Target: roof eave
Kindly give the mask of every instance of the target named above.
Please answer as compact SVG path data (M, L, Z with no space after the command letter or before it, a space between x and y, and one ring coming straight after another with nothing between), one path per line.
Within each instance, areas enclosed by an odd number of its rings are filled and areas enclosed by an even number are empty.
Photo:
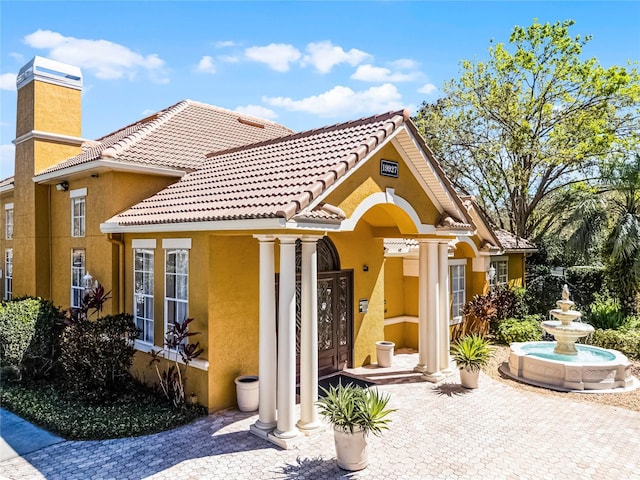
M99 225L102 233L152 233L175 232L202 231L238 231L251 230L249 231L276 229L280 230L286 227L286 221L282 218L272 218L242 219L195 222L158 223L148 224L125 225L115 222L105 222Z
M151 175L166 176L180 178L186 174L186 170L175 169L167 167L159 167L128 163L99 158L99 159L68 167L58 170L34 176L32 179L35 183L44 184L53 184L60 180L75 176L79 176L85 173L99 171L113 171L137 173L143 173Z

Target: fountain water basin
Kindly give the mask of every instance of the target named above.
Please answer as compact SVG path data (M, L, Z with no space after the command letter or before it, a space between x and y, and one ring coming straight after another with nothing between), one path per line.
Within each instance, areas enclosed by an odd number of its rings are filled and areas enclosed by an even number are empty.
M513 377L531 384L561 391L599 391L617 389L631 389L635 386L634 378L631 374L631 365L626 356L615 350L609 350L591 346L578 345L576 354L571 355L559 354L554 351L558 342L523 342L511 344L511 350L508 363L509 374Z
M562 293L562 299L555 303L560 307L549 312L556 320L541 321L542 328L554 336L556 342L533 342L511 343L508 365L501 367L501 371L511 377L530 384L556 390L585 392L626 391L639 387L639 383L631 374L631 365L627 358L620 352L587 345L576 345L577 340L590 334L594 330L591 325L573 321L581 316L580 312L569 309L575 304L569 298L569 292L566 284Z

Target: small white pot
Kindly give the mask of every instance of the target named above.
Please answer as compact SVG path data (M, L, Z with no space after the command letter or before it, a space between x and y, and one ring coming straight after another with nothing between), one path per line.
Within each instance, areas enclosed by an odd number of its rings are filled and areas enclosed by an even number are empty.
M334 439L338 466L344 470L353 471L361 470L367 467L368 463L368 447L366 435L361 428L356 428L353 433L334 427Z
M467 368L459 368L461 384L464 388L474 389L478 388L478 382L480 371L473 371Z
M239 410L248 412L257 410L259 406L259 380L257 376L240 376L235 379L238 406Z
M388 341L377 341L376 345L377 363L378 367L389 367L392 365L392 361L394 353L395 343Z

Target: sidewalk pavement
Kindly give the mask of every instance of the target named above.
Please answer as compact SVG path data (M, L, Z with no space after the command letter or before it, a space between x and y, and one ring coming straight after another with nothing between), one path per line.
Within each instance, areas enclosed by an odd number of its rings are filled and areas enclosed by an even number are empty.
M386 480L465 479L492 479L615 480L640 478L640 412L583 402L517 389L482 374L478 390L466 390L459 385L457 373L436 385L424 381L412 371L418 355L399 354L394 357L394 366L388 369L365 367L351 371L382 382L379 389L391 395L390 407L398 409L391 417L390 429L380 437L370 437L370 462L367 469L356 473L341 471L336 464L332 432L329 428L314 437L305 438L295 449L283 450L249 433L249 426L257 420L257 414L228 410L216 413L174 430L142 437L99 441L64 441L0 462L0 477L13 480L45 479L152 479L157 480L234 479L382 479Z
M0 408L0 462L24 455L64 441L64 439L53 434L32 424L12 413Z

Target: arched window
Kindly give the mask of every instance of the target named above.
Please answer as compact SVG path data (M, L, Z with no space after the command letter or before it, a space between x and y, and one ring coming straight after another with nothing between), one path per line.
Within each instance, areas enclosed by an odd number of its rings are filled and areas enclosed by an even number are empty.
M340 258L337 250L330 238L325 236L317 242L317 272L323 272L340 271ZM297 240L296 245L296 273L301 274L301 258L302 244L301 240Z

